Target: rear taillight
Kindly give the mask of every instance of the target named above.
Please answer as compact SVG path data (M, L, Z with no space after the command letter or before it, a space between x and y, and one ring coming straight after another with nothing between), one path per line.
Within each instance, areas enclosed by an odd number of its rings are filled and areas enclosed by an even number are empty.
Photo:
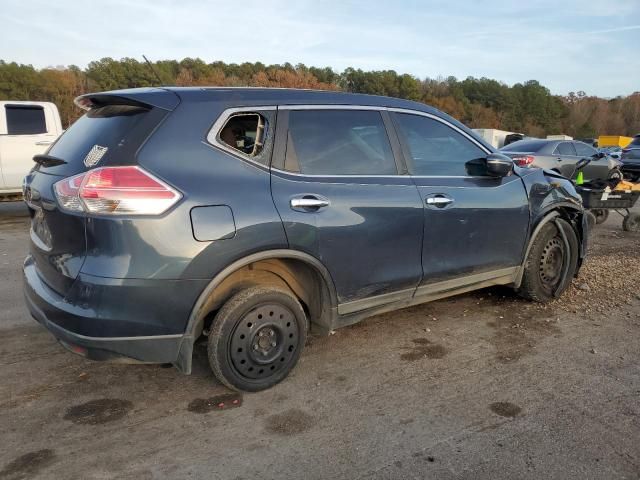
M515 164L521 167L528 167L532 165L534 161L534 157L529 155L523 155L521 156L517 156L513 157L513 160Z
M181 198L181 194L163 182L141 168L136 166L98 168L57 182L54 186L56 197L62 209L74 212L85 212L94 214L121 215L157 215L165 212Z

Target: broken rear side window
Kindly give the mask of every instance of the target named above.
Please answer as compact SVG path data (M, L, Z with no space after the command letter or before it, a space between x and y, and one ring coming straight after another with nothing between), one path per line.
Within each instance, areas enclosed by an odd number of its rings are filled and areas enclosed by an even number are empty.
M249 157L260 157L264 153L267 134L267 121L265 117L258 113L238 113L230 116L219 134L219 141L223 144L228 146Z

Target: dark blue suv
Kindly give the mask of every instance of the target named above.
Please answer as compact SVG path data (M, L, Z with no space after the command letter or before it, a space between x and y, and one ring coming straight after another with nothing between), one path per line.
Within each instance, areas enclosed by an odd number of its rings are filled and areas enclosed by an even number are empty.
M520 169L454 119L423 104L391 98L331 92L243 88L158 88L115 91L81 96L75 102L87 111L45 154L34 157L35 166L25 180L24 193L32 218L30 254L24 262L25 296L32 315L68 349L93 359L172 363L183 372L190 373L194 342L206 336L211 367L221 382L234 389L255 391L270 387L285 378L299 359L309 329L323 334L373 315L493 285L510 285L526 298L543 302L559 295L576 275L585 253L587 223L580 199L570 182L557 174L539 169Z

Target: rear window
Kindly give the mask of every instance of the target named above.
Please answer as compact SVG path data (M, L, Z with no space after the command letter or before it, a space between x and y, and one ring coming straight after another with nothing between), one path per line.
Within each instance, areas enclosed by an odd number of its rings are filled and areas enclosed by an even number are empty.
M10 135L29 135L47 133L44 110L42 106L20 105L5 105L5 109L7 125L7 133Z
M501 148L500 151L515 152L537 152L549 143L543 140L520 140Z
M634 139L627 145L630 146L636 147L640 146L640 136L635 136Z
M167 113L163 110L146 108L128 105L108 105L92 109L74 123L55 143L47 154L64 160L66 164L49 167L38 166L39 170L54 174L69 175L85 170L91 167L109 164L130 164L134 163L136 151L155 127Z

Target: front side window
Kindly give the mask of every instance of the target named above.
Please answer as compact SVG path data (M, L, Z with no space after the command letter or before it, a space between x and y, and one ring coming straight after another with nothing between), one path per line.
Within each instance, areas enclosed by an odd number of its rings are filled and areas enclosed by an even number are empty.
M593 155L597 153L595 149L582 142L575 142L574 145L578 156L587 157L593 156Z
M285 164L286 170L312 175L397 175L397 168L383 120L380 112L369 110L292 110L289 114L289 125Z
M557 145L555 152L556 154L561 155L576 156L576 152L574 147L572 143L570 142L563 142Z
M44 110L42 106L14 105L5 105L5 109L7 125L7 133L10 135L30 135L47 133Z
M462 134L441 122L428 117L418 115L401 113L396 115L400 129L400 133L409 152L412 165L412 171L413 175L436 176L469 176L466 163L471 161L487 157L487 153Z
M245 113L244 112L231 115L223 126L218 135L219 142L235 150L240 153L249 157L259 157L263 154L264 150L267 133L267 121L265 117L259 113L249 112Z

